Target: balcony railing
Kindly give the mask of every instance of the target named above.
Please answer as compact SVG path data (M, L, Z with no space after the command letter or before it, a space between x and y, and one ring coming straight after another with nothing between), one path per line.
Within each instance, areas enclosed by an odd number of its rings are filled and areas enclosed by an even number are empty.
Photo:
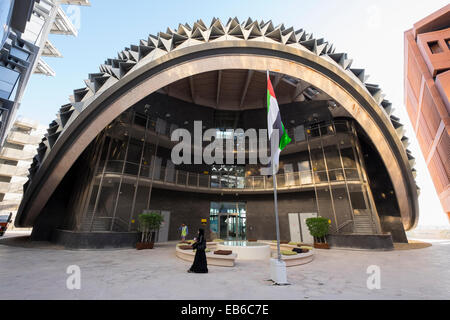
M37 128L38 124L38 122L34 120L29 119L21 117L18 117L15 122L16 125L22 127L30 129L34 129Z
M139 164L135 163L120 161L110 161L106 164L105 173L109 179L114 175L126 177L128 182L131 178L137 182L138 177L142 184L147 184L151 181L161 184L188 188L216 190L255 190L260 191L273 189L273 176L249 176L245 177L231 174L207 174L183 171L172 168L163 167L155 168L153 175L151 165L142 165L139 169ZM360 182L360 178L357 168L339 168L326 171L309 171L293 172L277 174L277 189L292 189L326 185L329 183ZM97 177L101 177L103 169L101 165Z
M0 158L11 160L32 160L36 152L34 152L26 150L19 150L11 148L6 147L2 147L4 148L0 151Z
M294 128L287 129L287 133L292 139L292 143L298 143L306 141L308 139L313 139L326 136L334 135L337 133L346 133L351 132L351 126L349 121L345 120L335 120L314 124L300 125ZM149 115L148 121L143 116L135 114L133 121L134 125L144 128L151 132L154 132L161 136L165 137L169 139L173 131L179 128L176 124L170 123L163 119ZM122 122L125 123L132 121L124 113L122 117ZM245 139L245 150L249 150L249 144L248 139ZM236 140L237 136L232 138ZM210 142L204 142L205 145ZM194 135L193 131L190 135Z
M17 211L20 204L20 200L7 200L9 201L4 201L0 202L0 213L5 213L13 211Z
M30 135L15 131L11 131L7 138L8 142L25 145L26 144L34 144L38 145L41 140L41 137Z
M17 182L0 182L0 193L9 193L22 194L23 192L23 183Z
M21 176L26 177L29 172L28 173L28 168L24 167L13 166L13 165L0 164L0 175L5 176L10 176L8 177L17 176Z

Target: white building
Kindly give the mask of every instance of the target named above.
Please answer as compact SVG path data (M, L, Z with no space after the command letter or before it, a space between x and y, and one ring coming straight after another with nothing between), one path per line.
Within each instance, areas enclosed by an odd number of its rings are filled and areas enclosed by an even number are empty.
M62 57L61 53L55 48L48 38L49 34L77 36L77 29L72 20L79 21L79 7L71 7L72 19L66 14L60 5L71 5L75 6L90 5L90 0L3 0L0 3L0 145L4 142L19 108L27 84L31 74L36 73L54 77L55 73L41 57Z
M27 177L29 173L29 169L39 144L43 136L46 131L44 126L39 125L36 121L29 120L24 118L18 118L13 124L11 129L6 138L3 146L0 152L0 215L13 213L12 221L14 221L17 210L23 195L23 184L27 181ZM13 223L9 225L9 230L14 229Z
M39 126L37 122L16 117L28 80L33 73L55 77L55 73L43 59L43 57L62 57L61 53L55 47L48 38L49 34L77 36L78 32L76 26L72 21L79 21L79 7L65 7L75 17L69 17L61 5L85 6L90 4L89 0L0 0L0 7L0 150L0 214L13 213L13 220L23 194L23 185L27 180L28 170L37 151L38 145L46 131L44 127ZM10 229L14 227L10 224Z

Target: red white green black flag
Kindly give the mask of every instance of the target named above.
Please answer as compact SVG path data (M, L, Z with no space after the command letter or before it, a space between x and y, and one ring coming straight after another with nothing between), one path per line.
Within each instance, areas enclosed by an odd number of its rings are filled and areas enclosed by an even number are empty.
M291 142L291 138L289 137L281 120L281 116L278 104L269 75L269 71L267 71L267 103L268 135L272 145L276 145L279 147L272 151L272 166L273 172L275 175L278 171L279 163L279 156L282 150ZM275 130L278 130L278 135L271 136ZM278 138L278 141L274 141L272 144L272 138Z

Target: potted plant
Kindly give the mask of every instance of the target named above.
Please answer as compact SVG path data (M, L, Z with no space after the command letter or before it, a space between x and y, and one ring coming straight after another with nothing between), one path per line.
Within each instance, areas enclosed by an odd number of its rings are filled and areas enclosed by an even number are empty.
M156 235L156 230L158 230L163 222L163 218L161 214L154 212L149 213L143 213L139 215L139 230L141 233L141 241L136 244L136 248L139 250L146 249L153 249Z
M314 237L314 248L329 249L329 246L326 240L326 236L328 235L329 230L329 226L331 222L330 220L323 217L318 217L316 218L310 218L306 219L306 223L311 235Z

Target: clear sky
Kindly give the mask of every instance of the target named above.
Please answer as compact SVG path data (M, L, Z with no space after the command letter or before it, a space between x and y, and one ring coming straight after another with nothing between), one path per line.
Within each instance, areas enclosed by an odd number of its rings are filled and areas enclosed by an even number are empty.
M265 1L232 0L220 1L215 0L203 1L105 0L91 0L91 7L81 7L80 15L74 13L71 8L65 7L69 15L79 23L79 34L77 38L55 35L50 35L50 41L63 53L63 58L47 58L46 62L56 71L56 77L32 76L25 93L19 115L35 119L46 125L52 121L61 105L68 103L68 96L73 93L73 89L82 88L87 75L98 71L98 67L107 58L116 57L118 51L131 44L137 44L140 39L147 39L148 34L155 34L169 27L176 28L179 23L192 23L201 18L208 25L213 17L221 18L226 22L229 17L237 17L241 20L250 17L255 20L272 20L274 24L284 23L286 27L302 28L333 43L339 52L347 52L354 61L352 66L356 68L365 68L370 77L368 82L379 84L396 109L394 113L406 125L411 144L410 149L417 160L416 168L418 172L417 182L421 189L419 226L450 226L440 204L413 131L403 103L403 68L404 64L403 33L419 20L447 4L448 0L382 0L372 1L350 0L301 0Z

